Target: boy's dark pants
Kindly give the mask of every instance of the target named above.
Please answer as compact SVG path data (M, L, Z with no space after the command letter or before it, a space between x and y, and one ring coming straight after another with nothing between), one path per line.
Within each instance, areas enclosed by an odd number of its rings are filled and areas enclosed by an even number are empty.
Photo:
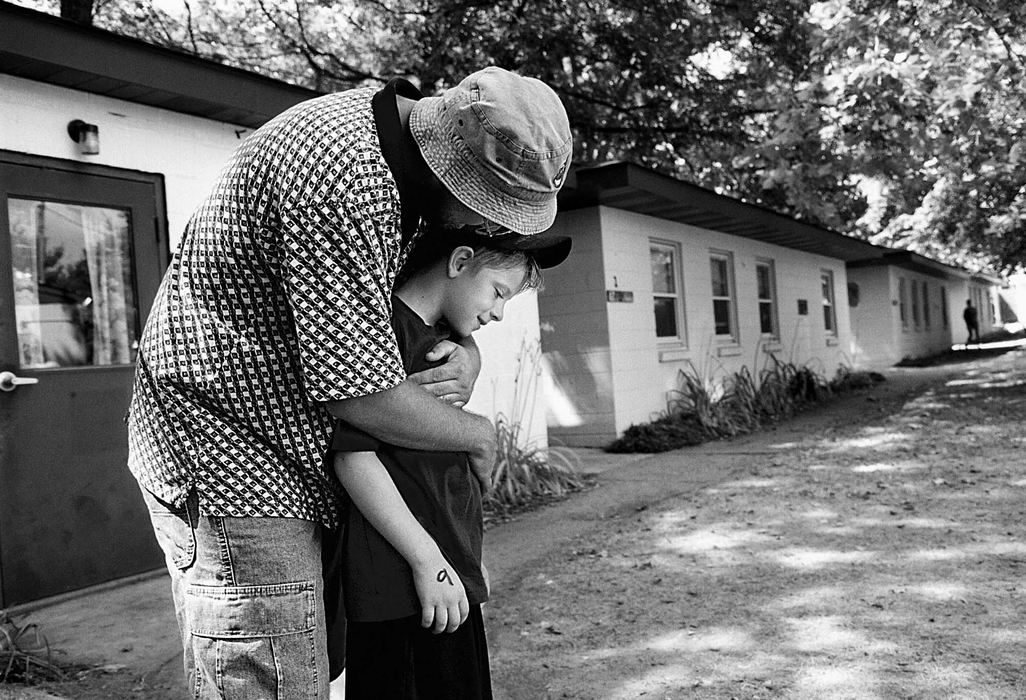
M480 605L471 605L468 620L453 633L434 634L420 625L420 615L382 622L348 622L346 670L346 700L362 700L366 698L387 698L398 700L492 700L487 647Z

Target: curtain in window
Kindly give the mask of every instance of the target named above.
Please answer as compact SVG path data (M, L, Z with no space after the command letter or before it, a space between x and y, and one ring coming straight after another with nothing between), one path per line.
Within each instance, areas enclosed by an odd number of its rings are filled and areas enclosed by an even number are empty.
M12 268L20 363L22 367L42 366L45 362L42 335L39 320L38 291L40 264L37 243L37 232L43 224L41 212L34 202L10 198L8 208L12 253Z
M114 210L83 206L80 211L92 296L90 306L92 313L92 365L124 364L131 363L129 317L131 292L128 283L130 269L128 243L128 227L124 213Z

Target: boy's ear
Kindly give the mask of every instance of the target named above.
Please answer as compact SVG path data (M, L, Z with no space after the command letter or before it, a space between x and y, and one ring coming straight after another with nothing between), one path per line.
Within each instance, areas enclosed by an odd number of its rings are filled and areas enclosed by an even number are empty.
M449 255L447 266L447 273L450 278L456 277L467 269L470 262L474 256L474 249L468 246L457 246Z

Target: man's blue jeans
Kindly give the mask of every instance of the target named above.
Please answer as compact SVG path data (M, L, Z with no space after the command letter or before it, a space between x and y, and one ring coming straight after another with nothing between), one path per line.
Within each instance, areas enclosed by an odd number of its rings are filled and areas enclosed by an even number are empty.
M321 526L309 521L286 518L230 518L199 515L195 492L181 509L170 505L143 491L157 539L166 557L184 652L185 669L194 699L256 700L266 698L277 700L327 699L329 686L321 558Z

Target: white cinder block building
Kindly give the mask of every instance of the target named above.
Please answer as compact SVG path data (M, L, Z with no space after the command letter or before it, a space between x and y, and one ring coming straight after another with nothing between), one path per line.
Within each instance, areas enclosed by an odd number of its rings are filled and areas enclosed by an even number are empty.
M540 300L542 341L547 371L547 396L550 439L581 446L604 446L632 423L646 422L665 409L681 370L693 372L711 384L744 366L757 373L774 357L832 375L840 365L852 365L846 262L879 255L885 250L623 162L577 170L564 191L556 229L574 237L573 262L548 274Z
M905 359L922 358L942 352L966 341L967 333L962 314L968 299L976 307L981 335L992 331L1001 321L998 309L998 290L1002 280L992 275L973 274L908 251L888 251L879 257L848 263L848 278L852 293L850 314L852 338L850 354L858 366L876 368L890 366Z

